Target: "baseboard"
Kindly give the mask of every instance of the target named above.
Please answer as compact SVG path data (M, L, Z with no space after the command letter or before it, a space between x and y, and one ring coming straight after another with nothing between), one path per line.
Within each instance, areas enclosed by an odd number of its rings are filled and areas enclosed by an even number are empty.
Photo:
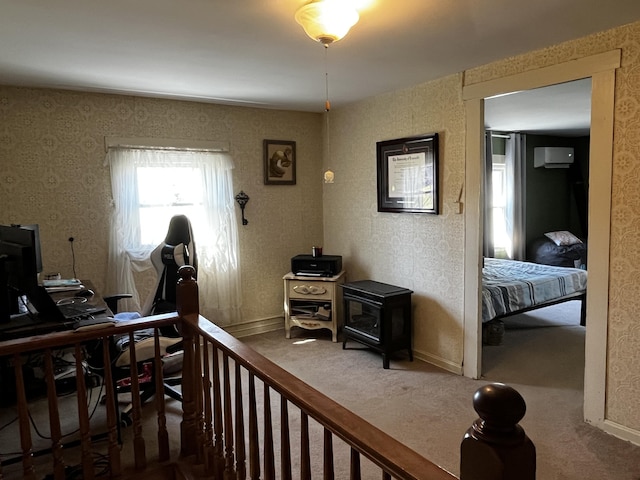
M609 420L605 420L600 424L600 428L604 431L616 437L630 442L635 445L640 446L640 432L611 421Z
M463 370L462 366L434 355L416 350L414 350L413 353L414 357L420 360L430 364L434 365L447 371L453 373L457 375L463 375Z
M272 317L254 320L248 322L232 325L224 328L225 331L237 338L260 334L284 329L284 317L280 316L278 317Z

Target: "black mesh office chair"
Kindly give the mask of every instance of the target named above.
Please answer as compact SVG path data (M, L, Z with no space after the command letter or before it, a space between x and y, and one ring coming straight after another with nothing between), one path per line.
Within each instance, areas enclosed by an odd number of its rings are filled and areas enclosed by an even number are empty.
M197 257L191 224L188 218L182 214L171 218L168 231L164 241L151 252L150 259L156 271L158 280L157 285L142 309L141 316L145 316L176 311L176 289L179 267L183 265L191 265L197 270ZM172 398L182 401L182 394L173 387L180 384L181 378L177 373L181 372L182 359L182 343L180 335L175 326L160 329L160 343L163 354L164 393ZM153 328L136 332L134 338L136 357L140 372L154 372L153 368L144 368L144 364L148 364L153 361L155 352ZM112 356L116 370L122 372L125 378L130 366L129 343L129 335L124 335L114 341L114 351ZM151 377L150 381L141 383L141 404L155 394L155 380ZM126 380L118 385L118 392L127 391ZM110 307L116 314L117 302ZM122 315L115 315L117 319ZM125 408L124 415L128 413Z

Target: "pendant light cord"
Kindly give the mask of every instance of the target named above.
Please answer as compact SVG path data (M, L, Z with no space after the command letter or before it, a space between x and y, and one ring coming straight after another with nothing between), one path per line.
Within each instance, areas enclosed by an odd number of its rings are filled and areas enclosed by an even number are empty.
M329 112L331 107L330 105L329 94L329 89L328 66L328 45L326 44L324 45L325 51L325 95L326 93L325 110L327 112Z
M328 64L328 45L326 44L324 45L325 51L325 92L326 96L325 105L325 133L327 141L327 164L330 165L331 161L330 137L329 128L329 116L331 107L329 97L329 87ZM327 170L330 171L330 168ZM331 182L333 181L331 178Z

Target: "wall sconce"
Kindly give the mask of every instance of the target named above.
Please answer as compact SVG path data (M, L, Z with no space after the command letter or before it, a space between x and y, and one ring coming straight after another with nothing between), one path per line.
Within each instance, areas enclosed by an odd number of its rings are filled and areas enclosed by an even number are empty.
M238 203L241 209L242 215L242 222L243 226L248 224L248 220L244 218L244 213L245 207L249 200L250 199L248 195L242 191L240 191L235 197L235 199Z

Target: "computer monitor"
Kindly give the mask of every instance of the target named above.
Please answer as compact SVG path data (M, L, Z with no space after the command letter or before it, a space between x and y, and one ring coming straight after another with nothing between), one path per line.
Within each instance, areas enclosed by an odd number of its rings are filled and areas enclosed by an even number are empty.
M0 225L0 294L2 298L0 309L0 321L9 321L12 314L19 314L19 299L24 295L30 296L38 288L38 273L42 271L42 260L39 235L39 229L37 225Z

